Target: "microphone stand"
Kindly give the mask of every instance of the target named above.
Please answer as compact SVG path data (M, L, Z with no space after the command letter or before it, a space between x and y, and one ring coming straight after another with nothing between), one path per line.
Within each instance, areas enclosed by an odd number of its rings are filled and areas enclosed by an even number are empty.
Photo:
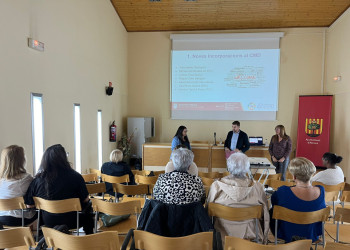
M212 146L217 146L216 139L216 132L214 132L214 145Z

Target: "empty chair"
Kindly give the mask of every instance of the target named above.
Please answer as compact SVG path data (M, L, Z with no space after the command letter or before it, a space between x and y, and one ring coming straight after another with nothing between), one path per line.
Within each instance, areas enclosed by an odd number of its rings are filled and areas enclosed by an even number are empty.
M143 207L146 198L148 193L148 185L145 184L133 185L113 184L113 188L114 192L124 195L122 201L123 202L135 200L139 200L141 203L141 207ZM127 197L129 196L143 196L141 197ZM116 202L119 202L119 199L116 199Z
M118 232L103 232L91 235L83 236L75 236L66 234L61 232L54 229L43 227L43 233L47 244L49 248L53 249L74 250L113 250L120 249L119 239L118 236Z
M138 216L141 211L141 205L140 201L132 201L120 203L112 203L97 199L91 199L93 211L95 212L95 232L97 232L97 228L98 214L100 213L104 213L109 215L113 215L117 216L131 214L131 216L126 220L121 222L114 226L106 228L107 227L101 227L100 230L103 231L117 231L121 234L125 234L132 228L137 228L137 222Z
M35 242L31 231L29 227L20 227L18 228L8 229L4 230L0 230L0 249L11 248L17 247L26 246L30 249L32 248L30 247L35 247Z
M350 250L350 245L346 245L341 243L327 242L326 245L325 250Z
M209 186L210 188L211 184L216 180L210 178L202 177L201 178L202 182L204 186Z
M106 191L106 188L105 183L97 183L93 184L86 184L87 189L90 196L90 197L94 197L91 195L96 194L102 193L102 199L104 199L104 195Z
M90 175L91 174L96 174L99 178L101 175L101 170L93 169L94 168L89 168Z
M147 250L177 250L181 249L202 250L211 250L213 242L213 232L204 232L182 237L165 237L154 234L144 231L138 230L134 230L135 247L138 249Z
M284 181L273 179L268 179L267 185L275 190L279 189L278 188L282 186L286 186L290 187L295 185L295 183L294 182Z
M349 225L345 225L339 226L340 222L343 222L350 223L350 209L338 207L335 213L334 219L337 223L336 241L337 242L339 242L339 239L340 231L346 229L346 235L349 235L349 231L350 231ZM342 229L339 228L342 227Z
M219 218L230 221L239 221L254 220L255 226L255 241L259 243L259 236L260 232L259 221L262 217L263 213L263 209L262 205L246 207L229 207L214 203L209 203L208 206L208 211L209 215L213 218ZM228 232L229 234L233 232Z
M274 245L265 245L259 244L246 240L234 237L226 236L225 239L225 250L247 250L251 249L258 250L267 250L271 249L280 250L310 250L311 244L311 240L299 240L291 243L279 245L278 246Z
M158 176L146 176L138 175L139 174L135 175L135 182L138 184L153 184L153 186L156 182L158 178Z
M144 170L131 170L135 177L135 175L137 175L148 176L151 172L152 171Z
M281 220L285 222L302 225L310 225L318 222L322 222L322 232L321 230L322 238L322 245L325 246L324 223L327 221L330 210L329 207L316 211L310 212L300 212L291 210L284 207L279 206L275 205L273 210L273 214L272 218L275 219L275 229L274 233L275 237L275 244L277 244L278 234L278 221ZM293 235L302 237L305 235L300 235L298 231L290 232ZM313 230L310 226L309 230ZM295 229L294 227L291 231ZM304 228L299 228L302 229Z
M98 182L98 178L96 173L93 173L89 174L82 174L82 176L85 182L97 183Z
M350 202L350 191L342 191L342 195L341 195L340 199L342 206L343 208L345 203L346 202Z
M129 180L130 182L129 175L125 175L117 177L104 174L101 174L101 178L104 183L105 181L106 189L106 193L108 193L110 195L115 196L116 201L117 199L117 198L122 196L122 194L117 194L119 193L114 192L113 188L113 184L118 183L124 183L128 184Z

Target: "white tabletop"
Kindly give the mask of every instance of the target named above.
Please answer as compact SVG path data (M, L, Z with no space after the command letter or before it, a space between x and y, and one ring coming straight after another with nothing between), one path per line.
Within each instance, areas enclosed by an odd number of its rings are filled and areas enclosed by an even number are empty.
M275 169L275 168L271 162L266 158L262 157L249 157L250 167L252 169L264 168L264 169L268 168L269 169Z

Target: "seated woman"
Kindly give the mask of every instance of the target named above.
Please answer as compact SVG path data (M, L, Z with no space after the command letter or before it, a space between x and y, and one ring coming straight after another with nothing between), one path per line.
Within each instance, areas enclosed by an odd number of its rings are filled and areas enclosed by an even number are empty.
M325 200L325 194L323 186L312 186L310 180L316 169L313 163L307 159L302 157L300 158L294 158L290 163L288 168L290 172L294 177L295 183L296 185L291 187L283 186L281 187L272 195L271 200L272 206L278 205L295 211L304 212L310 212L322 209L326 207ZM284 240L287 243L292 241L293 237L311 239L314 243L322 233L322 224L321 222L303 225L291 223L283 221L278 221L278 233L277 237ZM270 225L272 234L275 232L275 221L271 220Z
M118 149L114 149L110 154L110 162L107 162L102 165L101 171L103 174L120 177L121 176L125 175L129 175L130 182L127 184L131 185L135 185L134 175L133 174L128 164L122 161L123 157L123 152ZM112 184L107 182L106 183L106 193L107 193L113 196L115 195ZM122 194L118 194L118 197L122 196Z
M191 174L192 175L198 176L198 168L197 166L193 161L187 172ZM165 167L165 173L168 173L174 171L174 166L171 160L170 158L170 160ZM176 145L175 150L181 148L188 148L184 145L181 144L177 146Z
M227 166L229 175L219 180L217 180L211 185L207 199L207 204L211 202L220 204L231 207L247 207L251 206L262 205L263 209L263 217L259 226L259 239L266 243L269 229L269 218L268 203L262 184L254 181L247 176L250 167L249 158L244 154L239 152L231 155L227 160ZM214 226L221 234L222 239L224 242L225 236L232 236L247 239L255 239L256 235L255 230L255 220L237 221L231 221L219 218L215 222Z
M59 144L47 148L43 155L39 171L29 187L25 197L25 202L27 205L34 206L34 202L33 197L39 197L48 200L62 200L72 198L79 198L83 210L85 210L89 204L88 192L83 177L73 169L68 161L65 149ZM66 225L70 228L76 228L76 212L71 212L59 214L55 214L44 211L42 211L42 219L44 224L49 227L53 227L57 225ZM93 227L94 225L92 215L93 214L81 213L79 222L87 235L93 233Z
M311 182L320 182L326 185L336 185L341 183L344 182L344 175L342 169L338 166L336 164L341 162L342 161L342 157L329 152L328 152L323 155L322 160L323 162L323 166L327 168L327 169L316 174L311 178Z
M185 148L180 148L173 151L171 156L174 167L174 171L167 173L159 175L158 179L154 187L153 191L154 199L163 202L163 203L181 205L200 201L204 202L205 198L205 192L203 184L200 178L196 176L192 175L187 172L189 168L193 162L194 155L191 151Z
M26 162L24 148L16 145L12 145L2 150L0 164L0 199L9 199L24 196L29 186L33 179L31 175L26 172L25 166ZM10 210L8 211L0 211L0 224L11 226L22 226L22 214L21 210ZM29 210L24 212L24 224L27 225L32 223L37 218L35 210Z

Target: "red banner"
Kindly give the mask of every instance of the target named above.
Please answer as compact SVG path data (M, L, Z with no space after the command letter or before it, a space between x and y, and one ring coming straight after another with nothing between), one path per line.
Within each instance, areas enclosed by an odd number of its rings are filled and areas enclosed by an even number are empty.
M305 157L312 161L317 166L322 166L322 157L324 153L329 151L330 126L331 122L332 96L326 95L328 96L299 96L299 108L298 129L297 140L296 157Z

